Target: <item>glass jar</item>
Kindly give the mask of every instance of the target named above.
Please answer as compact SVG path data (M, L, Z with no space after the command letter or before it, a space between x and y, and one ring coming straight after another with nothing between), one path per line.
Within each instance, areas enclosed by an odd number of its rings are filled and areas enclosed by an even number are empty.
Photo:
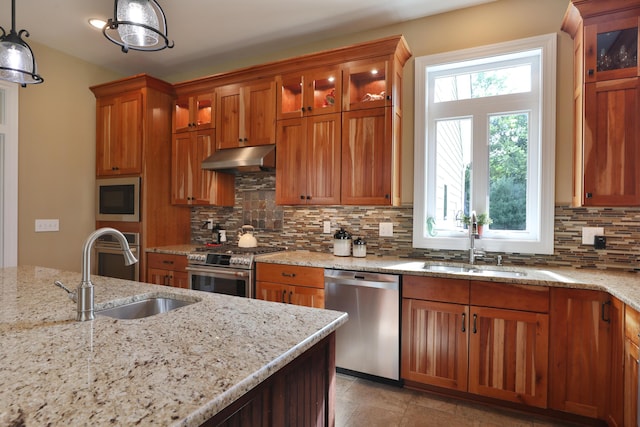
M350 256L351 252L351 234L342 227L339 231L334 234L333 245L333 254L336 256Z
M352 251L353 257L366 257L366 241L364 240L360 237L359 237L353 241L353 249Z

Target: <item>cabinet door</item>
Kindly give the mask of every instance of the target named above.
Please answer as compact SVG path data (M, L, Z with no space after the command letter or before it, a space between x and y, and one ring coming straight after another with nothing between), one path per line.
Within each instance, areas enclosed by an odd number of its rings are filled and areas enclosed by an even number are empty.
M462 391L467 391L468 357L468 324L469 306L465 305L434 302L410 299L403 299L402 306L402 351L401 370L403 379Z
M142 94L136 91L123 94L117 97L110 97L99 99L97 103L97 133L96 170L98 176L113 175L136 174L141 173L142 137L143 128L142 111Z
M306 150L308 155L306 159L308 175L307 182L308 204L340 204L340 175L341 141L340 137L341 123L341 114L336 114L328 114L306 118L307 122Z
M584 82L590 82L638 76L637 58L638 44L638 23L639 19L636 15L617 19L608 17L595 24L585 25L584 30L585 56L585 71Z
M543 408L547 407L548 349L549 323L547 314L471 306L469 350L469 391L481 395Z
M307 165L306 121L302 118L297 119L279 120L277 127L276 160L276 203L280 205L287 205L306 204L307 192L307 176L308 176Z
M342 76L340 67L328 67L306 71L303 76L303 84L304 88L303 99L304 114L307 116L341 112Z
M171 286L184 289L189 289L190 287L188 279L188 274L187 272L183 272L173 271L172 274Z
M392 87L389 82L388 75L390 77L389 61L384 58L372 60L351 62L345 65L343 73L343 88L344 92L343 99L343 111L349 111L361 109L391 106L391 95L387 89Z
M550 369L549 404L551 408L593 418L605 419L608 394L602 390L608 390L610 377L611 334L607 306L610 297L604 292L571 289L551 288L550 322L553 326L550 332Z
M583 162L584 184L584 204L588 206L627 206L640 205L640 172L638 168L640 161L640 140L638 120L640 113L640 79L633 78L587 84L585 89L584 154Z
M258 281L256 284L256 299L274 302L289 303L289 292L292 286L275 283Z
M192 159L190 163L193 176L191 190L191 204L198 205L202 205L215 204L216 198L216 177L221 174L208 170L202 169L201 166L202 161L214 153L215 149L214 136L214 129L197 131L192 139L191 154Z
M239 147L242 142L240 138L241 92L241 85L230 85L217 89L216 113L216 126L217 148L220 149Z
M624 426L638 426L637 412L638 408L637 404L638 398L638 379L639 371L638 367L640 362L640 353L638 345L634 344L630 339L625 339L625 346L624 391Z
M147 268L147 275L146 279L148 283L168 286L169 282L170 272L166 270L154 268Z
M319 308L325 308L325 294L323 289L301 286L292 286L287 297L287 302L296 305Z
M173 135L172 152L172 169L171 174L172 178L171 193L171 200L172 204L178 204L187 205L191 203L191 191L193 184L193 163L191 145L191 141L192 137L191 133L178 133Z
M206 93L204 94L188 95L180 96L176 99L173 118L173 132L179 132L211 128L213 125L214 97L213 93Z
M275 85L274 81L268 81L263 83L255 84L243 88L240 122L240 137L242 140L242 145L251 146L275 144L276 126L276 108Z
M387 108L378 108L347 112L343 116L342 145L342 203L346 205L391 205L393 152L392 147L393 142L391 116L391 110Z

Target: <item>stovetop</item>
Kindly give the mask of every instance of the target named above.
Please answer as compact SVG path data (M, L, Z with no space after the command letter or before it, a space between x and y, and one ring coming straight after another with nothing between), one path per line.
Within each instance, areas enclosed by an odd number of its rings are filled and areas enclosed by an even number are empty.
M187 255L189 265L210 266L249 269L253 267L255 255L265 254L282 251L287 249L282 247L262 246L248 248L230 244L222 245L206 245L195 249L196 251Z

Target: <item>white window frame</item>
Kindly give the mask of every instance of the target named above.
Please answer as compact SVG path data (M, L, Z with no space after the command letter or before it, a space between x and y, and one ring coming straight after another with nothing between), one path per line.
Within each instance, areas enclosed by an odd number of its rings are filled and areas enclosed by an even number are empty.
M457 51L420 57L415 59L415 91L414 198L413 247L428 249L461 250L469 249L468 235L461 231L458 236L430 236L427 230L427 206L429 194L423 183L427 183L433 168L429 166L430 155L428 150L431 145L429 123L435 121L430 119L427 104L429 94L428 79L428 70L433 70L448 64L529 51L537 49L541 50L541 63L540 110L531 114L539 114L540 122L539 129L530 130L531 138L539 134L538 156L529 156L529 166L538 172L537 184L539 188L537 200L529 200L527 217L531 218L531 208L539 208L535 213L537 234L533 236L515 233L508 235L497 233L484 237L476 242L476 247L492 252L552 254L554 249L555 166L556 102L556 66L557 34L553 33L545 35ZM472 209L480 210L473 205ZM521 111L516 107L513 111Z
M0 132L3 136L4 141L0 140L0 196L0 267L7 267L16 266L18 261L18 114L19 86L16 84L0 81L0 90L4 93L4 97L0 99L4 104L1 111L4 112L4 117L0 117Z

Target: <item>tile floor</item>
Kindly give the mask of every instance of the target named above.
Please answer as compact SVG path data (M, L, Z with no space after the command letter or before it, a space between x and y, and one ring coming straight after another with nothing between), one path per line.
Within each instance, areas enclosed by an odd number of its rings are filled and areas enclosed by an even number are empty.
M526 414L491 408L478 404L464 402L378 383L338 373L336 393L336 427L440 427L556 427L575 426L575 424L564 424Z

